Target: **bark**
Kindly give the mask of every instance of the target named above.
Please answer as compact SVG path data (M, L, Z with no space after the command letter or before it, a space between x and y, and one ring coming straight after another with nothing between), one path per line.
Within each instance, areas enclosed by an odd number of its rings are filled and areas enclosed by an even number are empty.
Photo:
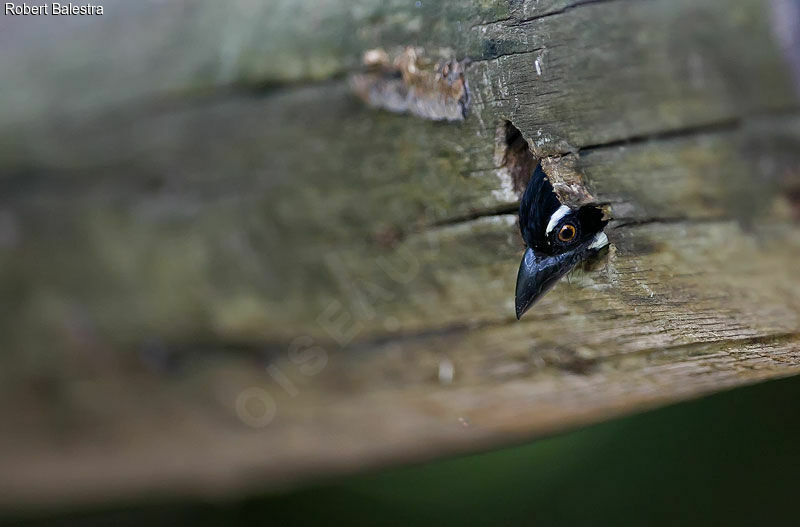
M186 7L180 2L106 2L103 18L0 18L0 71L0 329L4 342L0 365L0 506L99 500L149 493L222 495L254 488L290 486L314 478L497 446L756 381L795 374L800 370L800 228L800 104L775 23L778 1L421 2L215 2L203 0ZM519 138L567 188L579 178L588 198L608 206L610 250L562 282L518 323L513 314L514 279L523 249L514 211L530 162ZM393 58L407 56L412 47L429 70L416 76ZM361 63L365 55L389 57L378 73ZM372 107L406 109L417 115L392 113Z

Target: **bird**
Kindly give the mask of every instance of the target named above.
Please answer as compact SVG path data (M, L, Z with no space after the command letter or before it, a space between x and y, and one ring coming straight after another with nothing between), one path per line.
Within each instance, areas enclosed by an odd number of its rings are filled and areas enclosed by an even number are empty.
M602 231L608 222L600 208L591 204L573 208L561 203L540 163L536 167L524 192L519 209L519 224L522 237L527 246L518 271L515 295L516 316L518 320L548 291L577 264L595 255L609 243L607 235Z

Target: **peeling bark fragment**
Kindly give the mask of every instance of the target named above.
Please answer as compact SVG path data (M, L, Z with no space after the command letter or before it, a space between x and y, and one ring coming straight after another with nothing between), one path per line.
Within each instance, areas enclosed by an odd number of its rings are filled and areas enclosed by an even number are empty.
M381 48L369 50L363 55L366 72L351 76L350 80L353 91L370 106L398 113L408 113L431 120L461 121L465 118L469 101L468 91L464 75L464 63L455 60L449 50L440 50L441 57L438 61L426 56L423 48L407 47L393 56Z
M578 155L574 154L568 154L563 156L545 157L541 159L542 168L547 175L559 200L566 205L575 208L596 202L595 198L590 192L584 183L582 175L577 167Z

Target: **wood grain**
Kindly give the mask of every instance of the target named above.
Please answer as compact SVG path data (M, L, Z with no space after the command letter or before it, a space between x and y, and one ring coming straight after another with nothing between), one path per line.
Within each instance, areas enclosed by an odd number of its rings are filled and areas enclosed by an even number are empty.
M100 22L0 21L14 35L0 52L0 87L0 331L4 352L0 358L0 507L25 506L155 495L220 495L299 484L316 478L502 445L731 387L797 373L800 366L799 200L800 188L800 116L791 77L772 33L769 2L610 1L566 2L382 3L363 0L346 9L339 2L237 2L225 9L201 1L190 11L181 3L109 3ZM535 154L577 169L591 193L612 212L609 251L559 284L519 323L513 315L513 286L523 247L514 213L518 197L504 141L508 121L519 130ZM464 122L442 123L370 109L352 94L346 76L360 73L364 50L408 45L448 50L464 62L471 105ZM31 44L45 26L49 48Z

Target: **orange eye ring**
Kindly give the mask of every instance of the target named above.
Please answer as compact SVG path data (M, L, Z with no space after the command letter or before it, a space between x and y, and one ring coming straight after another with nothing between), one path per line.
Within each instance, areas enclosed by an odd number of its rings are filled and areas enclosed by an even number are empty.
M576 228L572 224L566 223L560 229L558 233L558 239L563 242L567 242L571 241L575 238L576 234Z

